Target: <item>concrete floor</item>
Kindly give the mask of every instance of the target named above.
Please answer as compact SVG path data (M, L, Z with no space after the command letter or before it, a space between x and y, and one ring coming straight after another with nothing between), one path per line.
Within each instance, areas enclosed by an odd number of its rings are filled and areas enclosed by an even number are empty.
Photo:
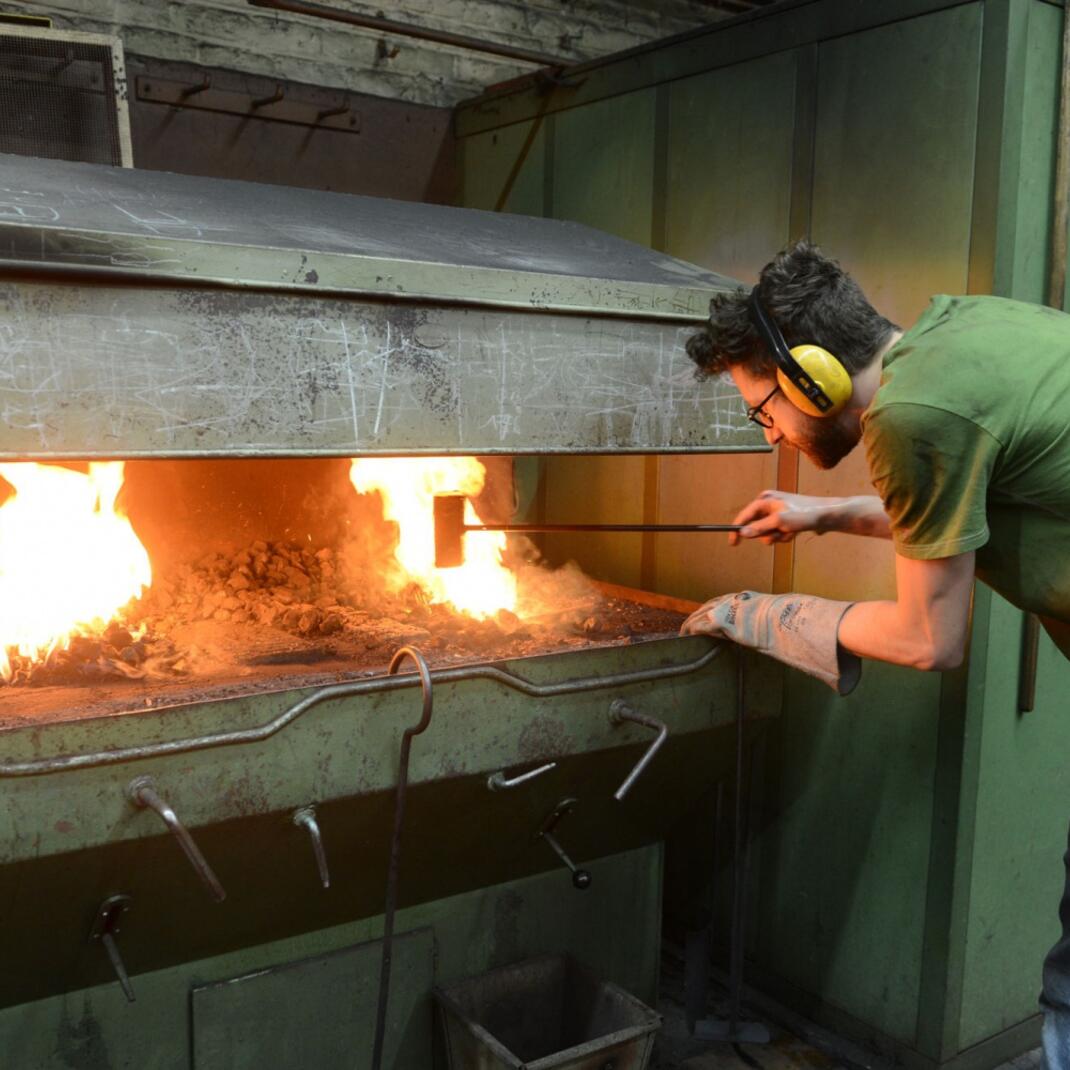
M663 1028L659 1034L650 1070L894 1070L892 1064L848 1041L799 1018L783 1008L775 1016L780 1025L745 1008L745 1018L764 1022L770 1033L770 1043L763 1045L738 1044L698 1040L689 1034L685 1017L683 995L683 955L680 949L667 942L663 947L658 1011L663 1016ZM711 981L708 1010L711 1017L726 1017L729 1009L726 990ZM1039 1048L1000 1066L995 1070L1040 1070L1041 1053Z

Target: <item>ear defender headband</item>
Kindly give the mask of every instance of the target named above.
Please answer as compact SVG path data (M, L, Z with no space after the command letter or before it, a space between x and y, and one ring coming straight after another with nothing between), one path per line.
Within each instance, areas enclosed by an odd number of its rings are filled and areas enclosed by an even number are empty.
M825 349L812 344L803 344L789 348L780 330L760 300L756 285L750 292L749 303L752 321L778 365L777 382L782 392L795 407L812 416L825 417L834 415L842 410L851 397L853 388L850 376L839 360Z

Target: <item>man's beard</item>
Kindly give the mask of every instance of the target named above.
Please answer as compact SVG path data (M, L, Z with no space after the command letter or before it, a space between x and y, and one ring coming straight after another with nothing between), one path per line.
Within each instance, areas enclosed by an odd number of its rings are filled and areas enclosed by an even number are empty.
M857 420L845 420L841 415L827 420L814 418L810 421L805 433L794 445L808 457L818 468L826 470L834 467L855 448L861 437L861 429Z

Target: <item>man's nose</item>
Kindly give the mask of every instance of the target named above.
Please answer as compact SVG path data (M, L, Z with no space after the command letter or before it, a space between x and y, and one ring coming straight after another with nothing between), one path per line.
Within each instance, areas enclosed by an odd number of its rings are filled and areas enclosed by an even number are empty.
M769 445L776 445L783 437L782 433L776 425L772 427L767 427L763 429L765 439Z

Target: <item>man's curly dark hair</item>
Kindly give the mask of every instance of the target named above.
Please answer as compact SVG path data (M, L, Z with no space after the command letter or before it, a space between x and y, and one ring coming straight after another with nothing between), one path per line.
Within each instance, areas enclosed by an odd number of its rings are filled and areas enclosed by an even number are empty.
M835 261L825 256L815 244L801 239L785 247L760 273L758 296L782 332L789 347L805 343L817 344L837 357L850 374L859 371L871 361L897 327L872 307L859 286ZM696 365L699 378L717 375L739 365L755 376L773 375L778 367L750 318L749 291L739 287L735 292L717 294L711 301L709 323L687 341L687 353Z

